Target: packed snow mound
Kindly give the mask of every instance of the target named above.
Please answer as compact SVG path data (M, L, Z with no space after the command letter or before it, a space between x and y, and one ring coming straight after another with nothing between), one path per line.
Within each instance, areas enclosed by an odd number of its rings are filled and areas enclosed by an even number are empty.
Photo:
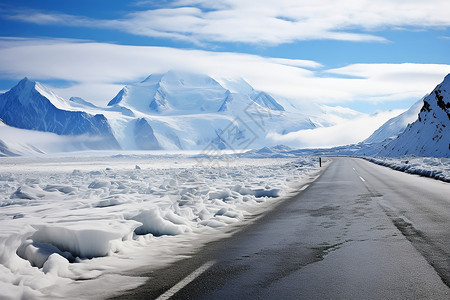
M411 123L417 120L418 116L423 104L423 98L414 104L405 112L396 117L389 120L385 123L373 133L370 137L363 141L363 143L380 143L385 141L394 139L400 135L407 127Z
M131 236L133 231L132 228L140 224L133 222L128 225L122 223L98 222L94 229L90 221L79 221L71 223L67 222L63 225L35 225L36 231L30 239L38 243L52 245L63 252L68 252L73 257L90 258L104 256L108 254L111 248L110 241L117 239L125 239L125 237Z
M399 137L386 145L379 154L381 156L393 156L414 155L423 156L446 157L450 157L450 74L445 77L441 84L437 85L435 89L427 96L423 100L423 105L416 121L408 126L403 133L398 136Z
M98 138L94 141L88 142L84 145L91 149L117 149L120 147L114 137L106 117L102 114L97 114L93 115L72 106L70 102L58 96L50 90L41 84L25 78L9 91L0 96L0 117L7 125L18 128L54 133L60 135L65 135L76 136L85 135Z

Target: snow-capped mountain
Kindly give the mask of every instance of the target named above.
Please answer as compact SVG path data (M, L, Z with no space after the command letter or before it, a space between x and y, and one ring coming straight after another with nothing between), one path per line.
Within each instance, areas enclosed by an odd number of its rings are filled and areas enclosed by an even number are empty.
M164 74L153 74L148 77L142 82L125 87L108 104L108 106L119 105L144 113L149 114L157 113L162 114L188 114L208 112L217 112L227 96L227 90L222 87L218 82L208 76L187 74L171 71Z
M363 143L377 143L388 142L396 138L406 129L409 124L414 122L417 118L420 111L423 105L423 98L414 104L406 111L399 115L395 117L390 119L375 131L370 137L363 141Z
M445 77L441 84L437 85L435 89L427 96L423 100L423 105L418 116L418 119L407 127L403 133L384 147L384 149L378 154L382 156L391 156L414 155L425 156L446 157L450 157L450 74Z
M424 97L413 105L406 111L398 116L391 119L386 122L380 127L368 138L360 143L328 149L316 149L314 153L318 154L335 155L366 156L379 156L392 157L406 155L450 157L450 102L449 104L450 96L450 74L445 77L443 82L434 89L432 93Z
M236 101L234 95L238 94L247 96L248 100L252 100L260 106L264 108L275 110L284 111L284 108L272 97L266 93L262 92L256 91L247 83L241 79L233 92L227 89L212 78L206 75L175 71L170 71L163 74L153 74L149 76L142 82L124 87L108 104L108 106L118 105L147 114L180 115L206 113L213 113L227 111L229 106Z
M0 131L0 139L13 144L18 153L24 153L29 149L44 152L53 150L66 151L89 149L160 150L202 150L210 155L221 149L238 150L268 146L273 143L269 136L273 133L282 135L296 131L333 125L349 114L356 113L342 108L323 107L313 104L292 104L289 100L276 98L262 91L256 90L243 79L214 79L206 75L174 71L161 74L151 74L144 81L126 86L109 102L107 107L96 106L81 98L73 97L68 100L58 96L42 84L25 79L9 91L0 96L0 117L8 126L10 133L13 127L22 129L20 136L25 136L37 131L53 133L61 136L78 137L69 141L70 147L48 147L39 142L39 148L29 143L20 143L16 145L10 137L4 138ZM61 145L62 140L57 141L52 137L55 144Z
M29 131L21 131L21 137L37 131L53 133L62 136L76 136L77 145L66 150L81 149L165 150L203 150L209 152L221 149L244 149L250 147L266 146L266 137L269 131L282 134L303 129L310 129L330 123L324 117L307 115L298 110L286 110L275 98L264 92L255 90L244 79L217 81L209 76L175 71L170 71L163 74L151 74L144 81L126 86L109 102L107 107L98 107L81 98L73 97L68 100L61 98L43 85L25 78L9 91L0 96L0 117L11 131L14 127ZM18 149L21 154L28 149L36 149L36 152L46 152L40 148L20 143L11 148ZM12 141L8 136L5 140Z
M10 126L18 128L54 133L59 135L82 136L86 137L83 143L87 149L116 149L120 147L114 137L108 122L105 116L101 114L90 114L71 106L70 102L58 96L41 84L25 78L9 91L0 95L0 117L4 123Z
M316 123L327 122L318 117L307 116L298 111L288 111L271 96L267 93L255 90L246 82L242 79L225 81L221 83L206 75L175 71L170 71L163 74L152 74L142 82L125 86L108 104L109 110L124 113L120 121L109 119L114 132L130 132L128 135L115 135L123 149L185 149L194 150L243 149L249 147L265 146L266 136L269 130L283 133L303 129L311 129L317 127ZM137 131L140 136L145 135L153 142L141 143L142 139L137 137Z

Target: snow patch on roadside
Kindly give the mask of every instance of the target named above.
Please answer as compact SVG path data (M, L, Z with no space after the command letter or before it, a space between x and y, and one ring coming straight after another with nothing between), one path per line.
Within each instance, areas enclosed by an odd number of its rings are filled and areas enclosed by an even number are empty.
M440 180L446 182L450 182L450 158L421 157L411 156L407 156L398 158L384 157L363 157L371 162L391 168L400 171L408 173L415 174Z

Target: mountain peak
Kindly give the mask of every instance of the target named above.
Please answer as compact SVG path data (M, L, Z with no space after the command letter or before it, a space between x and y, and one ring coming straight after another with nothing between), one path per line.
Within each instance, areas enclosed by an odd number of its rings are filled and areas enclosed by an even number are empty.
M28 79L27 77L26 77L21 80L12 88L7 92L6 93L11 95L11 96L16 98L22 105L27 105L32 97L31 95L36 91L36 82Z
M161 80L164 75L164 73L152 73L142 81L141 80L141 84L153 84L157 83Z
M19 81L19 83L24 82L30 81L28 77L24 77L23 79Z
M146 113L157 113L184 114L210 112L217 112L227 95L227 90L223 87L214 79L206 75L199 74L176 70L172 70L161 74L156 73L152 74L140 83L129 85L120 91L107 105L110 106L117 104Z
M191 88L209 86L213 85L222 87L216 80L209 76L205 74L184 71L178 70L170 70L165 73L154 73L150 75L144 80L140 84L147 85L153 85L157 84L169 86L183 86Z
M36 82L31 80L26 77L25 77L21 80L20 80L16 86L11 89L14 90L22 90L20 91L27 89L25 90L30 90L34 88L36 84Z
M450 73L448 74L444 77L444 79L442 83L450 84Z
M260 91L254 90L250 84L241 78L232 80L228 79L222 79L220 83L208 75L176 70L172 70L161 74L156 73L152 74L139 83L126 86L108 103L108 106L118 105L147 114L182 115L191 114L225 112L232 102L236 104L231 106L237 107L241 111L245 109L250 103L254 103L264 109L282 111L286 110L270 95Z

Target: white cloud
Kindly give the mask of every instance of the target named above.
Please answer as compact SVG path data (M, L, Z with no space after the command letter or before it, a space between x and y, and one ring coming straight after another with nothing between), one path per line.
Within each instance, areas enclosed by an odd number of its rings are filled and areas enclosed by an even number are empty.
M317 62L311 61L270 58L247 54L178 49L163 47L128 46L75 40L7 38L0 39L0 77L7 79L20 79L26 76L36 80L64 80L73 84L67 88L59 88L58 91L63 97L78 96L102 105L114 97L120 86L142 80L150 74L176 69L204 73L217 78L243 77L251 83L255 88L293 99L323 103L343 103L353 101L366 101L377 102L419 99L441 81L446 74L450 73L450 65L424 64L355 64L336 69L327 70Z
M336 69L330 69L325 72L329 74L344 75L352 77L341 81L344 84L349 84L353 86L352 92L356 97L365 95L366 100L370 100L375 102L405 99L417 98L424 95L432 90L434 86L441 82L446 74L450 73L450 65L438 64L422 64L404 63L402 64L354 64Z
M314 61L306 60L293 59L277 58L271 58L272 62L284 65L296 67L305 68L319 68L324 66L319 63Z
M320 0L316 1L304 0L262 0L257 2L250 0L234 0L212 1L199 0L195 1L177 1L168 3L166 7L131 12L116 20L103 20L57 13L48 13L37 11L20 11L12 12L3 16L16 20L39 24L54 24L68 26L106 28L143 36L187 40L195 43L210 42L238 42L274 45L305 40L327 39L351 41L385 41L385 38L375 33L388 28L440 28L450 26L448 15L450 8L450 2L445 0L377 0Z
M343 121L334 126L307 130L301 130L296 132L292 132L285 135L274 133L269 133L268 138L275 144L283 144L298 148L306 148L329 147L352 144L360 142L365 139L378 128L389 119L398 115L404 111L402 110L396 110L381 112L371 115L362 115L354 119Z

